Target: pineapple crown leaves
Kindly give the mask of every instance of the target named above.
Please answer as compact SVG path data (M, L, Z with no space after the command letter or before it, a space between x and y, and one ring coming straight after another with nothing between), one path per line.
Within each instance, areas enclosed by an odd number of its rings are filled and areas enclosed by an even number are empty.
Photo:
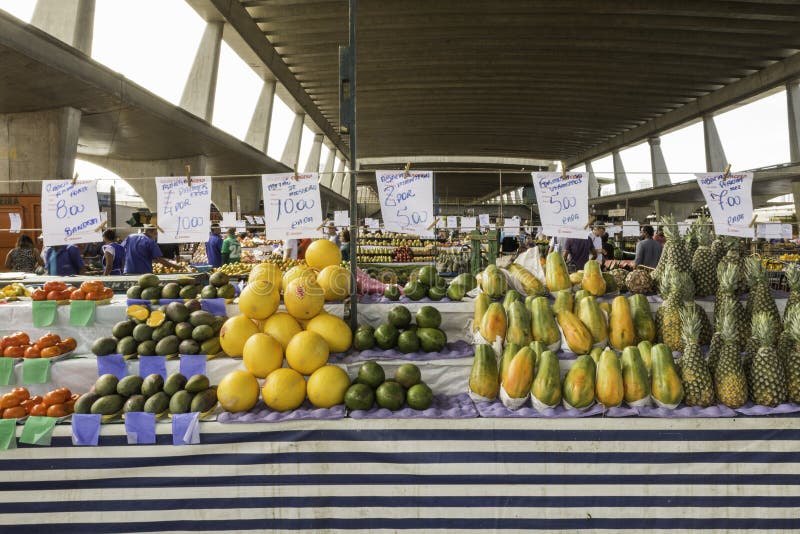
M788 263L785 268L785 273L790 289L795 290L800 290L800 265L793 263Z
M661 225L666 239L669 240L679 239L680 237L677 225L673 217L664 215L661 220Z
M719 289L721 292L728 293L734 293L737 287L739 275L739 270L736 263L723 262L718 265L717 270Z
M701 322L699 312L694 303L687 303L679 309L679 313L681 325L681 336L685 344L696 344L698 341L701 328Z
M720 326L719 331L724 342L736 343L739 335L737 321L732 309L733 305L730 303L726 303L714 312L720 315Z
M800 308L795 306L789 310L788 316L785 323L785 330L794 342L800 342Z
M756 340L760 347L769 347L774 345L775 341L775 337L776 327L770 314L766 312L759 312L754 315L752 321L752 335Z
M746 273L748 284L751 289L759 283L766 283L766 279L760 259L756 257L750 257L745 260Z
M698 242L698 246L710 246L711 242L711 230L708 218L704 216L700 216L696 222L693 226L695 234L697 237Z

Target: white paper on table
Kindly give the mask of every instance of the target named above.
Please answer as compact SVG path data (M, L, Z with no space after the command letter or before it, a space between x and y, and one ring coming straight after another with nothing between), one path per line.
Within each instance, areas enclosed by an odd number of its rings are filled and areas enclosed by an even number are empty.
M730 235L738 237L755 237L755 230L750 226L753 216L752 190L753 172L732 173L725 177L723 172L718 173L699 173L695 175L699 186L707 203L714 224L715 234L720 235Z
M64 245L87 242L95 242L102 241L101 223L97 192L96 181L92 180L78 180L74 184L72 180L46 180L42 182L41 204L42 230L44 246ZM19 225L21 229L21 216Z

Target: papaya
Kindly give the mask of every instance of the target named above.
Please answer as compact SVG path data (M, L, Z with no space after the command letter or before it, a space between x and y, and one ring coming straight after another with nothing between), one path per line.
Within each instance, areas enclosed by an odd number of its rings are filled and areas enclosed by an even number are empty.
M646 296L642 294L634 294L629 297L629 301L634 328L637 342L642 341L648 341L652 343L656 337L656 329L654 319L650 309L650 306Z
M507 328L507 319L505 311L500 302L492 302L483 316L480 327L480 334L488 343L494 343L498 337L503 341L505 340Z
M506 293L507 287L507 282L505 277L498 267L493 264L489 264L480 277L481 289L493 299L499 299Z
M556 315L562 311L568 311L573 312L574 308L574 304L573 293L568 290L563 290L555 293L555 300L552 306L553 313Z
M505 380L502 383L503 388L510 398L522 398L527 396L530 392L534 376L535 360L535 355L529 346L524 346L515 354L510 363Z
M564 380L563 387L563 397L564 401L574 408L581 409L587 408L593 404L595 400L595 385L596 367L594 361L587 353L577 358L568 372Z
M526 308L530 311L532 303L538 296L531 295L527 295L524 302Z
M490 399L495 399L499 391L499 381L497 361L494 351L491 346L484 344L480 344L475 347L475 354L470 375L469 386L470 390L479 396Z
M546 286L550 293L554 293L566 289L570 289L572 285L569 276L568 270L564 259L560 253L554 251L547 255L545 268Z
M486 293L479 293L476 297L474 303L474 314L472 330L475 332L479 331L483 316L491 303L491 300Z
M531 328L531 319L528 311L521 300L517 300L511 304L508 311L508 325L506 337L507 342L515 343L521 346L526 345L532 341Z
M650 394L650 383L648 379L647 370L637 348L632 346L624 349L622 353L621 361L624 391L624 399L629 405L645 398Z
M673 407L678 405L683 398L684 394L683 386L675 365L671 348L663 343L660 343L652 347L651 353L652 361L652 396L658 403L664 407Z
M514 356L520 350L521 346L515 343L507 343L504 348L500 364L500 374L499 374L501 383L504 382L508 373L508 369Z
M556 354L552 351L544 351L539 357L538 362L538 366L535 378L531 387L531 393L533 397L544 405L552 407L561 402L561 386L559 360Z
M633 346L636 341L635 332L629 302L624 296L617 296L612 302L609 324L609 341L611 346L620 351L629 346Z
M583 278L581 282L581 287L595 297L604 295L606 291L606 282L602 275L599 263L595 260L589 260L585 263Z
M592 336L586 327L575 314L570 311L562 311L557 315L557 319L569 348L574 353L587 356L592 347L593 342Z
M561 334L559 330L554 316L550 308L549 302L546 297L538 297L531 303L531 323L532 339L535 341L540 341L549 346L561 340Z
M522 297L517 291L513 289L509 289L506 293L503 302L503 307L507 314L509 313L510 307L512 303L518 301L522 301Z
M592 348L589 355L590 355L595 362L597 364L603 352L603 348L595 347L597 348Z
M605 316L596 301L595 296L587 296L577 303L578 309L577 314L582 323L587 327L592 337L593 344L608 341L608 329Z
M570 274L569 277L571 283L573 287L576 286L580 286L581 282L583 278L583 272L582 270Z
M615 407L621 405L624 395L624 388L621 365L617 354L612 350L607 348L602 353L597 364L596 383L596 400L607 407Z
M526 295L531 296L540 296L545 294L545 287L529 270L516 263L512 263L508 269L512 276L523 288Z
M652 342L645 340L639 342L637 346L638 350L647 370L648 376L651 376L652 364L652 360L651 356Z
M573 297L574 303L573 309L574 313L578 313L579 306L580 300L588 296L591 296L589 292L585 290L581 289L576 291Z
M611 311L611 306L609 302L604 301L599 303L600 308L610 317Z
M537 360L542 353L547 350L547 346L544 342L540 341L533 341L528 345L534 352L537 356Z

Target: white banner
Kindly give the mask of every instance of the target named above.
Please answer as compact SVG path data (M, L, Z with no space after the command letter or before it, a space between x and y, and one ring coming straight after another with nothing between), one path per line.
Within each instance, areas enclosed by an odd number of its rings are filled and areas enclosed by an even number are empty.
M468 232L472 231L476 229L476 217L461 217L461 232Z
M221 212L222 218L220 223L221 227L225 228L234 227L236 224L236 212Z
M622 231L623 237L638 237L640 234L640 227L638 221L623 221L622 227Z
M337 227L349 227L350 225L349 212L345 210L334 211L334 225Z
M406 174L402 169L398 171L376 171L376 178L385 230L430 237L434 235L432 230L428 229L434 219L433 212L433 171L410 171Z
M102 241L102 234L99 227L101 223L97 194L96 181L90 180L80 180L73 184L71 180L46 180L42 182L41 204L42 230L44 246L51 246ZM16 227L16 221L12 221L12 226Z
M310 238L319 237L320 233L317 229L323 224L318 173L307 173L296 175L292 173L262 175L262 185L264 202L266 231L266 239L283 240L295 238Z
M159 230L158 237L160 243L183 243L204 242L208 240L210 229L211 181L209 176L191 177L191 188L187 182L186 177L155 177L157 197L157 218Z
M533 183L538 203L540 216L543 226L551 231L555 230L555 235L567 237L586 237L589 220L588 207L588 180L585 173L568 173L564 175L559 172L532 172Z
M754 237L755 233L753 228L749 226L753 217L752 188L753 174L749 172L732 173L725 179L723 173L706 173L696 174L697 182L704 196L714 223L715 233L719 235L730 235L740 237Z

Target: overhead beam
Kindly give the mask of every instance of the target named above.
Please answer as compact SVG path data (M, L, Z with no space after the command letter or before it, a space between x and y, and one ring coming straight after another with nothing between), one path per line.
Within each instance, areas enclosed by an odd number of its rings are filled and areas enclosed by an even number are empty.
M402 165L409 162L415 164L470 164L506 166L533 167L548 167L553 161L541 159L485 156L453 155L413 156L399 156L374 157L370 158L360 158L359 161L362 167L397 164Z

